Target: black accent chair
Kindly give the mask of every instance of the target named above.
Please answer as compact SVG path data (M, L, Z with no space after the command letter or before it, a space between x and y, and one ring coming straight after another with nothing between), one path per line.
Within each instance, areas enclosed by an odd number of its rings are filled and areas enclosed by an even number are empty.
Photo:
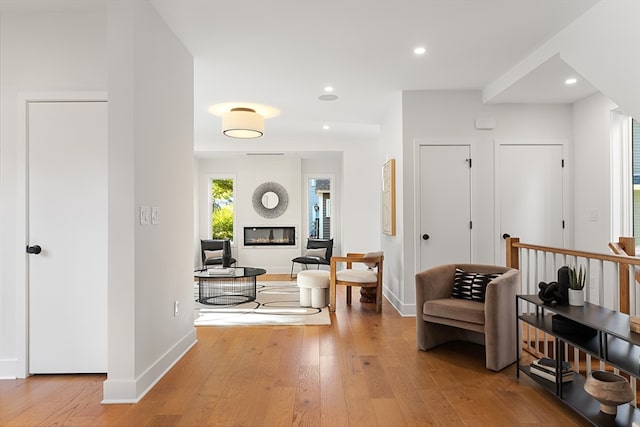
M230 244L224 245L226 240L213 240L210 239L206 240L201 240L201 246L202 268L203 270L212 265L223 265L223 255L228 255L230 259L229 265L233 265L237 262L235 258L231 257L231 253ZM228 250L228 254L224 254L225 246ZM209 252L210 251L214 253L206 253L205 251Z
M314 265L319 269L320 265L330 265L330 260L332 255L333 239L308 239L305 253L301 256L293 259L290 277L293 278L293 271L295 263L299 263L307 270L309 264ZM323 251L325 256L321 256Z

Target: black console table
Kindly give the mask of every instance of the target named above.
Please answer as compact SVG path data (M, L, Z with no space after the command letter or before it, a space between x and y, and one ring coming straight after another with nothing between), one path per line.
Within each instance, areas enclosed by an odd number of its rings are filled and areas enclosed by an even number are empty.
M521 350L519 320L555 337L555 346L556 366L560 366L560 361L564 359L564 344L566 343L575 347L594 357L635 377L640 377L640 334L630 331L628 315L596 305L588 303L581 307L569 306L551 306L546 304L536 295L517 295L516 299L518 356ZM531 374L528 365L517 364L517 377L522 372L551 392L593 424L600 426L631 426L634 421L640 423L640 411L629 404L620 405L616 416L604 414L600 410L600 404L584 391L585 378L576 371L572 382L550 381ZM579 324L594 329L597 333L593 335L558 332L552 328L551 314L558 314ZM520 306L525 301L535 306L535 313L522 313ZM555 378L559 379L560 372Z

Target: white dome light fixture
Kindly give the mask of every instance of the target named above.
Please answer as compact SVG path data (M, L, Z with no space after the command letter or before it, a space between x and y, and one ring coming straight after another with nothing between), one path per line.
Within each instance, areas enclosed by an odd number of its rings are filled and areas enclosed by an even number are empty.
M226 136L234 138L245 139L260 138L264 133L264 117L256 112L254 109L242 107L236 107L227 112L223 113L222 118L222 133Z

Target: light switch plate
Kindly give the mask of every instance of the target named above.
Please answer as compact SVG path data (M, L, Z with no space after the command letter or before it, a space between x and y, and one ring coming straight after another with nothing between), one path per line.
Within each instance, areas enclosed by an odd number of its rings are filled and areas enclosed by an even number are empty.
M159 207L155 206L151 208L151 224L156 225L160 223L159 212Z
M140 224L143 225L149 225L150 223L150 215L151 217L150 208L147 206L141 206L140 209Z

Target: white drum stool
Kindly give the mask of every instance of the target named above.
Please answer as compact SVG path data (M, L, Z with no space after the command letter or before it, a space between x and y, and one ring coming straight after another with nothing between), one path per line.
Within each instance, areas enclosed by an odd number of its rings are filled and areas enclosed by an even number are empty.
M329 297L330 274L329 271L321 270L302 270L297 275L297 286L299 287L300 295L300 305L303 307L321 308L327 306Z

